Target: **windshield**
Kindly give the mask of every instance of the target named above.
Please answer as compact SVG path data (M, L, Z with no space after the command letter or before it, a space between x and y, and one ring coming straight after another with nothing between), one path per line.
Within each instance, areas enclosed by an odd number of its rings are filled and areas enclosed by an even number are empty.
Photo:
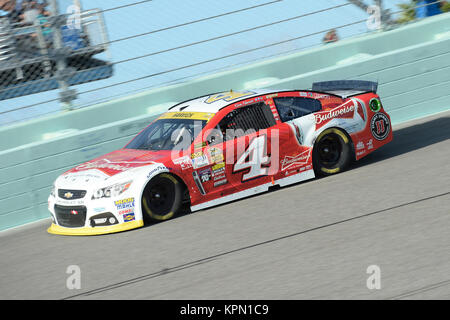
M150 125L130 142L125 148L128 149L153 150L186 150L191 145L195 138L203 129L207 122L206 120L183 119L161 118Z

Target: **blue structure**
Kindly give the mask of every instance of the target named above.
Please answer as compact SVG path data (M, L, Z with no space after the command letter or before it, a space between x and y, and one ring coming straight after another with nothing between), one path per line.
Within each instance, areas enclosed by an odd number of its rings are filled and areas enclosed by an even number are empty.
M416 17L417 18L423 18L435 15L442 13L440 9L440 3L436 3L436 1L434 0L423 0L417 2L417 6L419 6L419 7L415 9Z

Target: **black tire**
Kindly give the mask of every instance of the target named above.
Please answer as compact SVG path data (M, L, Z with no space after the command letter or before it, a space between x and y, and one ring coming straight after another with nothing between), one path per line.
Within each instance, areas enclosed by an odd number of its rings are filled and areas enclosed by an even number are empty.
M316 176L329 176L346 170L352 159L352 143L350 138L342 130L335 128L330 128L323 131L316 140L313 150L313 165Z
M166 173L162 173L154 178L149 182L144 190L142 198L142 209L145 221L163 221L171 218L178 213L181 206L183 193L183 188L180 182L172 175Z

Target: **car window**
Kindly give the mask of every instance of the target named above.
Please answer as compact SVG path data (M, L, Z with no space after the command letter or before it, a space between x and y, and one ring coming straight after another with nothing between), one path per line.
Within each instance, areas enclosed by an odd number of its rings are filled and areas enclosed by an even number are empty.
M273 114L269 106L264 103L259 103L242 107L236 109L227 114L219 123L219 128L223 134L224 140L232 140L233 138L242 136L268 128L276 124Z
M315 99L302 97L280 97L273 99L281 119L284 122L313 113L321 110L322 106L320 101Z
M125 148L128 149L155 150L173 150L177 148L186 149L194 140L197 134L203 129L207 122L203 120L179 119L159 119L154 122L132 140Z

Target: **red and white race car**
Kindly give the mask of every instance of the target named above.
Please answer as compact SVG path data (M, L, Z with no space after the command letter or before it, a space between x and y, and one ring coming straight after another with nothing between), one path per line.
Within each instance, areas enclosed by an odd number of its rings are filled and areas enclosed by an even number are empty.
M347 80L314 83L311 91L303 90L274 91L268 90L231 91L199 97L173 106L142 131L123 148L77 166L61 175L55 182L48 202L53 222L48 232L56 234L83 235L111 233L141 227L147 219L157 221L171 219L186 203L192 212L266 191L273 186L285 186L322 175L331 175L345 170L351 161L358 160L392 140L390 116L384 111L377 93L377 83L366 81Z

